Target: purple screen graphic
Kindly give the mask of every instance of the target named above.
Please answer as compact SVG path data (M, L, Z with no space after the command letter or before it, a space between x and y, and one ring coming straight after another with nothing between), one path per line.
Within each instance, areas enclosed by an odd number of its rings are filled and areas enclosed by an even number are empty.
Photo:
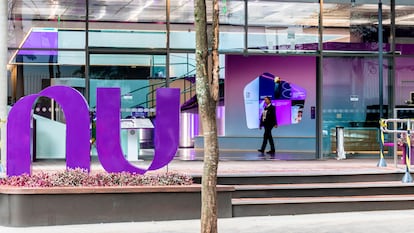
M57 30L47 29L39 30L41 29L34 29L30 33L27 38L22 45L21 50L19 50L18 55L57 55L58 41L58 32ZM25 48L30 48L49 49L51 50L22 50Z
M29 33L27 37L18 51L15 58L15 62L32 63L56 63L58 59L58 30L53 28L33 28ZM28 48L27 50L24 48Z
M264 98L269 96L272 100L272 104L276 107L276 113L277 121L279 126L284 125L296 124L300 122L303 112L304 105L306 97L306 89L282 79L270 73L265 72L246 85L244 91L246 117L248 128L258 128L264 104ZM258 108L253 105L259 105Z

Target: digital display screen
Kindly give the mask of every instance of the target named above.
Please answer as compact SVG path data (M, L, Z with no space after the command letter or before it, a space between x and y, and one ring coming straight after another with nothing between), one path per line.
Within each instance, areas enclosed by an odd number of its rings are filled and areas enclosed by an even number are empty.
M306 90L303 88L295 84L269 73L263 73L245 86L244 93L245 110L247 127L251 129L259 128L261 115L264 107L264 98L267 97L271 98L272 102L276 109L276 113L277 121L279 126L284 125L296 124L300 122L302 118L306 96Z

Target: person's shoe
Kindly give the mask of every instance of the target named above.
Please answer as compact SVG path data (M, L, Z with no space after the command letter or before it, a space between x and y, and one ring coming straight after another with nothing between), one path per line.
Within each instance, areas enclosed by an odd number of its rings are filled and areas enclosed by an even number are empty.
M275 151L274 151L270 150L272 151L268 151L265 153L272 155L276 154L275 153Z
M260 149L258 149L258 153L259 152L263 154L264 152L264 150Z

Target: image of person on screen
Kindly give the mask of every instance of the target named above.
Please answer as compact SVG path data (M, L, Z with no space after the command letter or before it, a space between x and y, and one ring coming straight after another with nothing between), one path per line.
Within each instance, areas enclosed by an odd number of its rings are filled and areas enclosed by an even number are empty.
M271 149L265 153L272 155L270 156L274 156L275 152L275 148L272 134L272 130L273 128L277 128L277 122L275 106L273 105L272 105L270 97L265 97L264 100L265 101L264 108L262 114L260 118L260 130L263 126L264 132L262 145L260 149L258 151L263 155L267 145L268 141Z
M298 123L302 120L303 114L303 110L301 109L298 111L293 123Z

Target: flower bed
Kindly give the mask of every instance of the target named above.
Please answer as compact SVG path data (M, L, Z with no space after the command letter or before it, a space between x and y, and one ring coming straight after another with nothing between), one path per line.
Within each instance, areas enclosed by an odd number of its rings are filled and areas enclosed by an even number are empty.
M155 175L141 175L125 173L104 173L90 174L78 169L50 174L46 173L36 173L31 176L25 175L0 179L0 225L17 227L30 226L75 224L136 221L152 221L190 219L196 219L200 217L201 205L201 186L192 183L192 178L186 175L170 173ZM217 186L219 217L232 217L231 197L234 187L228 186Z
M168 173L153 175L143 175L125 172L117 173L103 173L90 174L86 171L81 169L67 169L69 170L53 173L46 173L42 172L29 175L13 176L0 179L0 185L3 185L19 187L76 187L80 186L87 187L127 186L151 186L180 185L192 185L192 177L183 174L175 173Z

